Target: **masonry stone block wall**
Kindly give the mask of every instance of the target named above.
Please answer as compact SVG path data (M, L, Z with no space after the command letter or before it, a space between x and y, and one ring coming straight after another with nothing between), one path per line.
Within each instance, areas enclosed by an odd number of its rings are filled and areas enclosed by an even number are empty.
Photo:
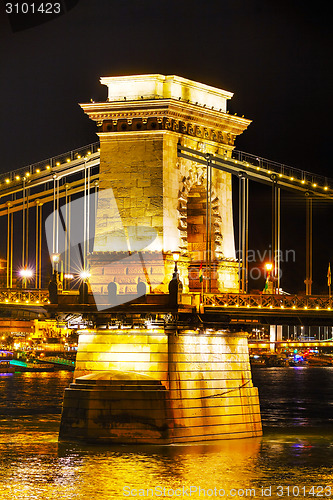
M151 292L167 292L173 269L172 252L181 251L179 268L185 292L198 290L198 272L201 262L206 261L206 168L189 160L177 158L177 144L208 153L230 155L234 146L235 137L245 130L251 121L227 113L226 104L232 93L175 76L153 75L135 75L137 76L101 78L102 83L108 86L108 98L106 102L85 104L81 107L97 123L100 140L100 185L94 251L91 257L91 285L97 293L106 293L108 282L118 280L120 293L132 293L137 283L122 259L122 253L141 252L145 278ZM212 224L211 228L212 254L212 290L225 292L238 291L238 265L235 258L233 224L231 175L214 169L212 175ZM119 269L115 264L109 265L109 254L119 254ZM201 206L196 208L193 198L199 195Z

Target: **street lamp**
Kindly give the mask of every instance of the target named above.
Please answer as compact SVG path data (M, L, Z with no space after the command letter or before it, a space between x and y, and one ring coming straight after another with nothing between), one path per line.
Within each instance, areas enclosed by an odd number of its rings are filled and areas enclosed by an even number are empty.
M174 270L174 274L178 274L178 270L177 263L179 261L180 253L179 251L173 251L172 254L173 254L173 258L175 265Z
M180 255L180 251L174 251L173 253L172 251L174 261L175 263L172 279L169 283L169 304L173 306L176 306L181 303L181 295L183 288L182 282L180 281L178 271L177 263L179 259Z
M267 294L271 294L274 292L273 289L273 281L271 277L272 270L273 268L273 264L271 263L266 263L265 266L267 274L266 279L265 286L263 292L263 293Z

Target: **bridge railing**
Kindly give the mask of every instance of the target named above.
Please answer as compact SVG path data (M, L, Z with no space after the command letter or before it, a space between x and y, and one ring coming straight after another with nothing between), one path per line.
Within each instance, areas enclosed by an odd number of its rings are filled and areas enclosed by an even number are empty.
M264 294L259 294L255 295L247 294L232 293L218 294L204 294L204 305L207 306L231 308L254 308L285 309L301 309L305 310L309 309L314 310L333 310L333 298L328 296L315 296Z
M42 289L0 289L0 303L17 304L42 305L49 303L49 295L48 290Z
M257 156L252 154L237 150L233 150L232 154L232 158L240 162L246 163L258 169L263 169L282 176L287 177L291 180L299 181L308 186L311 187L321 186L329 188L333 188L333 179L309 172L293 167Z
M10 182L17 180L18 181L29 177L34 174L38 174L41 172L55 168L63 164L85 157L87 155L97 153L100 145L98 141L90 144L54 157L34 163L6 173L0 174L0 185L7 184Z

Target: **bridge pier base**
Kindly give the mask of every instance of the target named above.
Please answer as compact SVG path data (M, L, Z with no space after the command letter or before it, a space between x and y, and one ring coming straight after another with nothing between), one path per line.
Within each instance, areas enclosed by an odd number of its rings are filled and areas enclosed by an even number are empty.
M77 380L65 392L59 440L111 443L138 443L161 444L253 437L262 435L258 393L252 382L246 334L212 330L203 332L166 327L150 329L106 330L97 329L82 332L80 336L75 375Z

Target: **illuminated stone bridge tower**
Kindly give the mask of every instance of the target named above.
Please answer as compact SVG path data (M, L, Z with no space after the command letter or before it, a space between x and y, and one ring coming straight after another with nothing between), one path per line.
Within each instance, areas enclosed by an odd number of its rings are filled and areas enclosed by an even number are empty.
M83 110L98 124L100 141L100 182L94 250L90 257L91 283L95 298L113 283L119 294L134 294L141 281L154 293L145 298L158 301L157 293L167 293L173 267L172 252L180 251L179 268L185 291L195 291L199 289L198 267L205 258L206 240L206 169L192 162L177 158L177 143L208 153L231 155L235 137L248 126L249 120L227 114L226 105L231 93L175 76L141 75L137 76L102 78L102 83L108 86L108 102L83 104ZM153 302L129 305L125 305L102 313L104 324L80 332L75 374L76 381L65 393L60 433L60 439L88 441L165 444L208 440L252 437L262 435L258 393L252 382L246 333L230 332L202 319L194 305L169 306L154 309ZM212 261L215 271L214 288L223 291L238 291L233 229L230 174L214 170L211 185L212 213L211 220Z
M117 282L119 293L135 293L138 280L146 282L151 292L166 292L173 268L172 251L180 251L179 271L185 292L199 290L198 270L201 262L206 262L206 168L188 160L177 158L177 143L207 153L231 155L236 136L242 133L249 124L249 120L228 114L227 101L232 97L232 93L179 77L152 74L120 77L103 77L100 82L108 87L108 97L106 102L83 104L82 109L97 123L100 142L100 190L98 206L94 252L90 259L91 265L91 283L94 293L105 293L109 281ZM235 256L232 210L231 175L214 169L212 173L210 235L212 268L212 291L231 292L238 291L238 267ZM134 265L135 273L128 272L128 266L109 265L118 251L118 260L134 249L144 249L145 271L140 273ZM156 237L149 239L143 228L150 228L156 230ZM110 201L110 187L115 200Z

